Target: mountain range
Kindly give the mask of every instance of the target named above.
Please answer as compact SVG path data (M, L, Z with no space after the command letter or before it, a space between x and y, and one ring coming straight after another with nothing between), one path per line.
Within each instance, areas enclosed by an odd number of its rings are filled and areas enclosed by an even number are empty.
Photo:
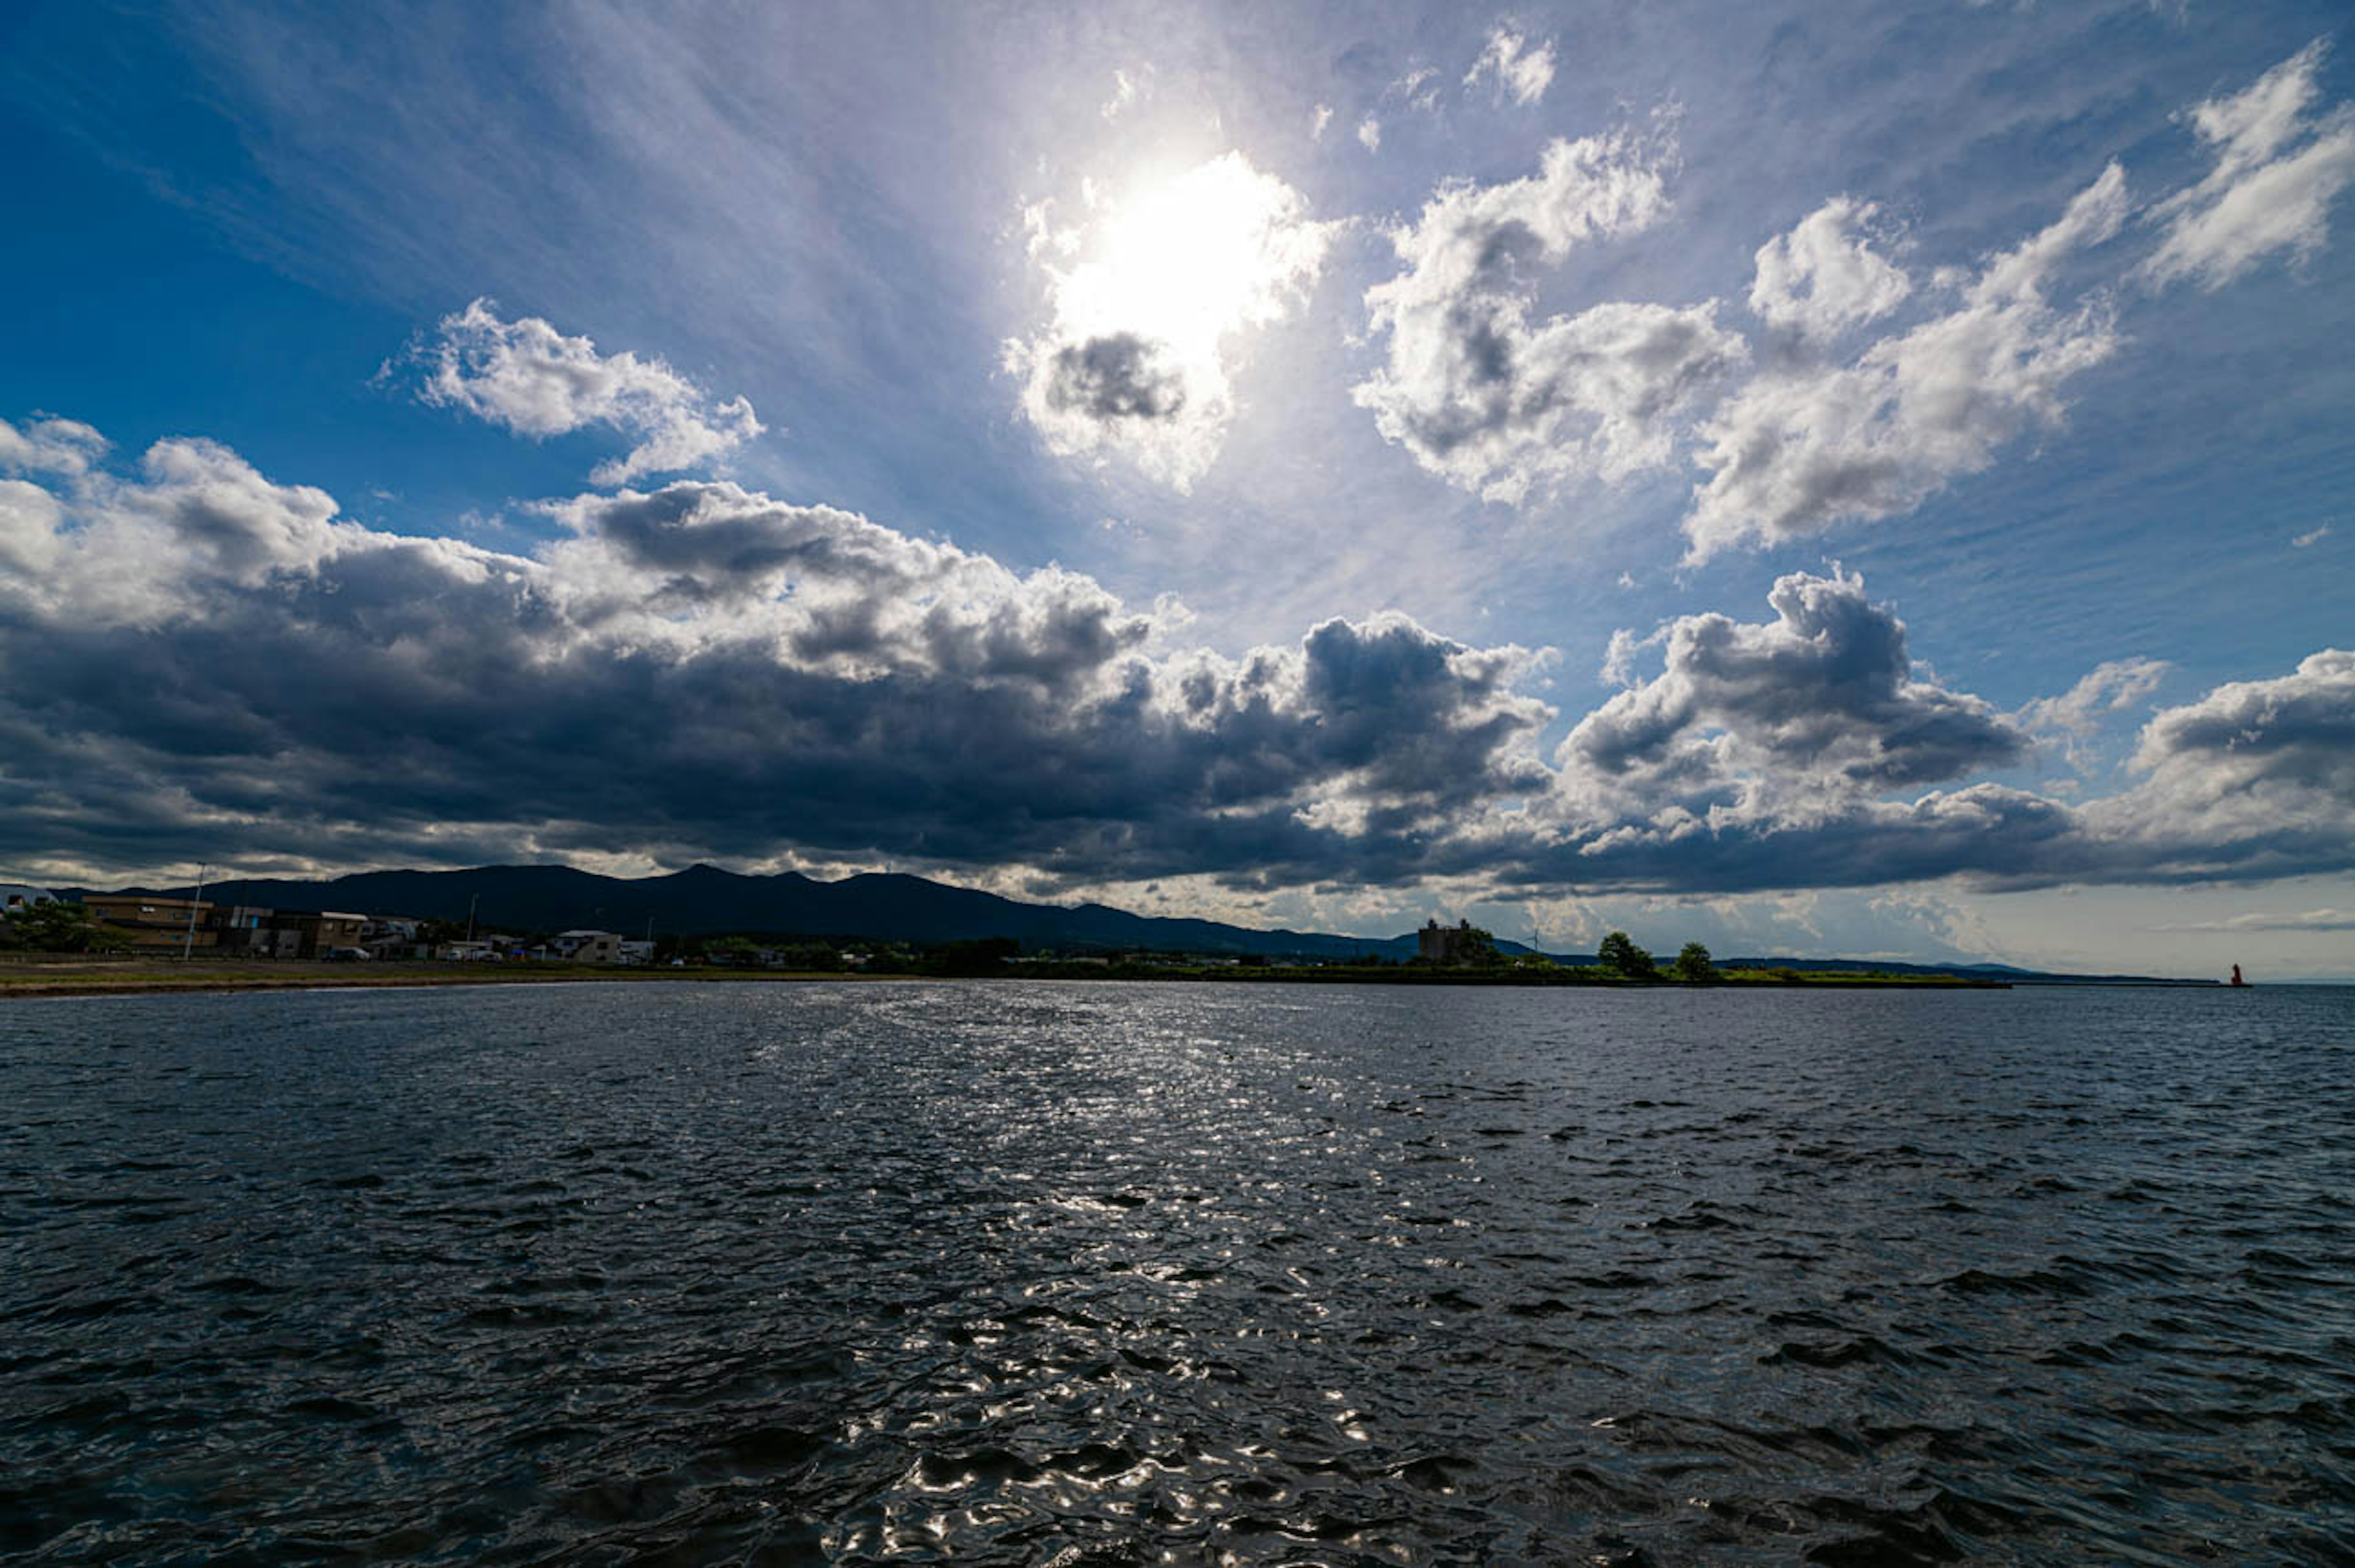
M1012 936L1031 949L1167 952L1344 959L1369 955L1396 961L1417 953L1415 933L1380 938L1249 928L1200 919L1145 916L1097 903L1062 906L1030 903L907 874L863 873L827 882L793 872L747 876L701 863L675 873L639 879L613 878L564 866L496 866L442 871L401 869L359 872L327 880L234 880L202 890L214 901L293 911L338 911L378 916L474 920L478 929L541 933L584 927L636 934L706 935L727 933L855 938L926 944ZM1721 965L1966 975L2021 983L2094 983L2139 979L2124 976L2059 976L1996 964L1922 965L1893 962L1769 956L1720 958ZM122 888L112 891L186 898L194 889ZM1510 956L1538 950L1499 938L1497 949ZM1593 963L1592 954L1556 954L1561 963ZM86 890L66 889L61 896L79 898Z

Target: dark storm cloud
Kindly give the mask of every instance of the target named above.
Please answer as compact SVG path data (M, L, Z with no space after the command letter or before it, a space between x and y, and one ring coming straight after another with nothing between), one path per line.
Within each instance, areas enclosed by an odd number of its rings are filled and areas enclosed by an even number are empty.
M1229 661L1199 653L1156 661L1140 651L1154 626L1087 579L1051 569L1028 575L826 508L788 507L730 485L678 484L650 495L584 497L549 509L570 534L528 559L338 524L321 493L273 485L222 448L176 447L150 457L145 479L68 496L45 543L56 570L0 592L11 854L119 863L229 855L448 859L444 850L597 827L611 850L655 842L750 858L794 848L981 865L1028 862L1074 878L1193 871L1291 880L1403 866L1401 850L1365 824L1404 835L1429 817L1529 785L1533 763L1511 751L1548 713L1509 688L1524 656L1451 644L1399 617L1325 623L1301 643Z
M1076 412L1099 421L1139 419L1151 421L1173 418L1183 411L1187 400L1183 374L1167 363L1166 347L1132 333L1118 333L1060 347L1053 356L1045 391L1047 405L1058 412Z
M0 485L0 856L27 864L138 869L204 860L259 869L462 863L583 851L760 859L790 852L1039 872L1067 884L1197 873L1252 888L1406 883L1443 875L1517 886L1736 891L1881 884L1961 875L1989 884L2281 875L2355 865L2355 654L2318 653L2288 676L2224 687L2148 724L2127 794L2076 806L1987 782L1913 793L2019 759L2025 736L1977 699L1914 674L1902 623L1851 578L1796 574L1776 583L1769 622L1690 615L1663 630L1663 669L1584 718L1548 768L1531 750L1551 710L1518 691L1539 656L1450 642L1396 614L1325 621L1295 642L1231 657L1172 645L1178 616L1131 612L1092 580L1052 568L1019 575L989 558L717 482L578 498L545 508L564 531L528 557L345 523L323 491L274 484L218 444L159 443L129 477L96 470Z

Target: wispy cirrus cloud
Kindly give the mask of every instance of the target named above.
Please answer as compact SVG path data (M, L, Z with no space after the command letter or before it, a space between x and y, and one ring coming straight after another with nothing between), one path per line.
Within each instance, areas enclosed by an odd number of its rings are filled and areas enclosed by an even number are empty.
M1466 89L1478 87L1484 80L1492 80L1498 95L1526 108L1542 100L1556 73L1555 47L1551 38L1535 44L1508 22L1500 21L1493 27L1481 52L1462 80Z
M2189 112L2196 135L2213 151L2214 165L2200 183L2155 205L2150 216L2165 225L2163 242L2140 271L2158 284L2189 280L2211 292L2233 281L2273 255L2286 251L2296 263L2310 260L2327 243L2329 204L2355 180L2355 109L2343 104L2318 117L2313 112L2320 91L2318 77L2328 46L2318 39L2237 94L2202 101Z

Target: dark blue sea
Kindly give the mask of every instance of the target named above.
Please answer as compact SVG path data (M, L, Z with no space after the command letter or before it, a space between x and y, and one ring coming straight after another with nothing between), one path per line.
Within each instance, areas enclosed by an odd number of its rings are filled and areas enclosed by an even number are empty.
M881 983L484 988L12 1002L0 1007L0 1561L136 1563L533 1562L1110 1563L2308 1563L2355 1561L2355 989L1789 992Z

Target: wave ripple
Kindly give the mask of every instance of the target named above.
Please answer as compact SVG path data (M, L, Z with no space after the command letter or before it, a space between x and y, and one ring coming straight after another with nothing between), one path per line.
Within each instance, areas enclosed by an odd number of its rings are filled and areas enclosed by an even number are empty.
M0 1019L0 1556L117 1563L355 1560L1356 1563L2355 1559L2355 992L1671 993L998 985L577 987L16 1003Z

